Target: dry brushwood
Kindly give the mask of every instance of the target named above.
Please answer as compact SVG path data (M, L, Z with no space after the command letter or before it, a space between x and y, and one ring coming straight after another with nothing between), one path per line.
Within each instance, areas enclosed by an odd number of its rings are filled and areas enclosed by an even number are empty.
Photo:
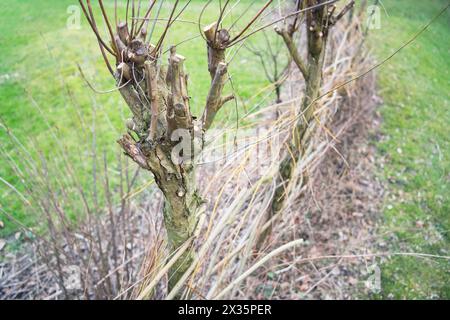
M198 213L201 208L203 201L195 185L195 173L192 159L194 151L202 147L204 134L211 126L217 113L224 104L234 99L233 95L223 96L223 89L228 78L227 71L228 66L225 60L225 51L247 31L273 0L268 2L238 35L232 38L226 28L220 28L226 5L222 7L218 21L204 28L203 32L208 50L208 67L211 77L211 83L202 116L198 118L191 113L188 89L188 76L184 70L186 58L176 52L176 47L171 46L168 67L162 65L164 41L172 25L188 6L190 1L176 14L180 0L175 1L162 34L154 43L147 33L150 15L158 0L153 0L142 18L135 18L135 1L132 1L132 16L130 25L128 17L130 1L128 0L125 21L117 22L117 1L116 5L116 25L114 30L102 1L98 1L110 38L109 47L99 33L90 0L80 1L83 11L98 41L105 63L115 79L117 87L132 113L133 117L126 122L128 132L118 142L128 156L142 168L152 173L158 186L165 196L164 219L169 245L172 251L180 247L191 238L198 223ZM189 248L172 267L169 276L169 287L173 287L185 272L193 257L193 252ZM115 59L115 67L109 62L108 53ZM181 142L184 146L181 152L175 147Z

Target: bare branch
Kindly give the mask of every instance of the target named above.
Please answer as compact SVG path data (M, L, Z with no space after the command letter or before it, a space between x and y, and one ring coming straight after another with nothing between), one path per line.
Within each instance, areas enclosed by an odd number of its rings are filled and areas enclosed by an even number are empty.
M229 42L229 46L233 45L235 41L236 41L250 28L261 15L268 7L273 1L274 0L269 0L258 12L254 17L240 33L231 40Z
M159 111L158 94L158 80L157 78L158 72L156 64L156 60L151 62L146 60L145 65L145 70L148 92L148 96L150 97L151 107L151 120L148 139L153 140L155 139L157 132L157 124Z
M116 56L116 53L104 42L99 33L98 30L91 19L90 16L87 11L86 8L83 3L82 0L79 0L80 5L85 16L88 21L88 22L97 38L97 39L102 45L111 55Z
M246 40L246 39L263 30L280 22L281 22L290 17L293 17L301 13L302 13L317 9L325 6L331 4L332 4L337 2L341 0L329 0L329 1L312 6L293 12L273 21L262 26L253 31L239 39L235 40L232 44L233 45Z
M283 28L275 28L275 30L283 39L286 45L293 60L302 74L305 80L308 80L309 75L308 74L308 70L300 55L299 51L293 40L292 34L291 34Z
M161 47L164 40L171 25L172 19L174 15L179 2L179 0L176 0L176 1L173 7L172 8L170 16L167 24L153 52L152 51L152 55L156 54L159 50Z
M150 170L150 167L147 161L145 156L139 148L137 147L135 142L132 137L128 134L127 134L117 141L121 146L127 155L141 167L146 170Z
M233 99L229 96L223 99L221 95L225 84L227 72L227 63L219 62L217 69L216 74L212 82L210 90L208 95L206 104L202 118L202 128L203 132L209 129L217 113L223 105L223 104Z
M112 43L113 41L113 49L115 49L114 46L115 46L114 41L114 36L111 25L110 24L107 13L106 12L104 7L103 2L102 0L99 0L99 3L101 10L103 16L109 32L111 39ZM90 1L90 0L87 0L89 5ZM114 50L116 51L118 50Z
M99 41L98 41L101 53L106 65L108 69L112 76L114 73L114 72L109 61L104 48L101 42ZM92 10L92 8L89 4L88 7L89 12L92 22L93 26L97 29L97 27Z
M148 19L155 4L156 4L156 0L153 0L152 4L151 4L147 10L146 14L144 15L143 20L137 29L136 36L137 34L137 33L142 32L143 29L145 24L148 24Z
M354 7L356 1L352 0L345 6L337 16L332 18L332 24L334 24L338 21Z

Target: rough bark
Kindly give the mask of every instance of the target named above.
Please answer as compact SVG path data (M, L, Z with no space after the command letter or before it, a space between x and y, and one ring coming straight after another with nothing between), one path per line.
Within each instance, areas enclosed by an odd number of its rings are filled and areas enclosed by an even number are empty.
M130 135L126 135L118 141L127 155L143 168L152 172L158 186L164 195L165 200L163 214L169 244L172 251L178 248L193 235L197 222L197 218L196 213L202 204L202 200L195 185L195 175L193 164L175 165L172 160L173 143L167 141L154 145L150 142L136 143ZM193 258L193 254L192 250L187 250L184 255L180 258L172 268L169 277L169 286L173 287L184 273L191 263Z

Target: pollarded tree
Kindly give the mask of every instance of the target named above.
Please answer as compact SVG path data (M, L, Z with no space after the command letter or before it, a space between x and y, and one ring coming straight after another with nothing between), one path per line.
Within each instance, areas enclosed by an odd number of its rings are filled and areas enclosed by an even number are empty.
M90 0L79 0L84 13L98 41L101 52L107 67L116 82L116 86L132 113L132 117L126 124L129 131L118 142L128 156L142 168L151 172L165 199L164 210L164 219L170 250L174 251L191 239L198 223L198 212L203 202L195 183L195 168L192 159L195 150L202 147L204 134L211 126L217 113L225 103L235 98L231 95L224 97L222 93L228 76L225 55L226 49L237 43L273 1L267 1L245 27L234 38L227 29L220 27L229 1L225 1L218 15L218 20L204 28L203 34L208 50L208 68L211 78L211 82L202 116L197 118L192 114L188 89L188 77L184 70L185 58L176 52L176 47L171 47L167 67L162 64L164 42L170 29L184 10L188 9L189 1L177 12L180 1L176 0L173 5L168 19L164 19L165 27L158 39L148 39L149 18L159 0L150 1L143 17L137 17L141 11L141 0L136 4L134 0L127 0L125 21L119 22L117 15L117 0L115 4L115 25L110 24L112 20L108 15L102 0L98 2L109 36L109 44L101 37ZM191 264L193 255L192 250L187 250L171 268L169 285L173 287Z
M337 13L336 0L296 0L294 11L288 15L290 19L285 19L281 25L277 26L275 30L282 38L294 63L303 77L305 84L303 95L298 111L298 118L292 131L292 139L289 147L289 151L284 157L279 166L279 176L276 189L266 221L279 214L285 205L286 191L295 169L296 163L302 160L312 133L316 102L320 95L323 71L328 38L332 27L354 7L354 1L352 0ZM303 25L306 33L306 60L304 61L302 51L295 42L296 36L301 30ZM259 246L264 240L270 230L266 230L260 237ZM303 175L303 184L307 180L307 176Z

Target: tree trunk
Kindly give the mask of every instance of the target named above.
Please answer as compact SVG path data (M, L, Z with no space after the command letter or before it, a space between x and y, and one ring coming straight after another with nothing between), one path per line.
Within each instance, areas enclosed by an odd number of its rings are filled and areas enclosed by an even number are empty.
M270 2L265 5L239 35L231 39L228 31L220 27L226 6L221 9L219 20L205 27L203 31L208 49L208 68L211 79L211 83L202 116L197 119L192 113L188 91L188 78L184 71L185 58L177 54L175 45L171 47L168 67L162 65L161 60L164 54L163 45L169 30L180 14L175 17L178 1L172 7L170 17L162 34L154 46L147 38L148 23L155 1L150 4L143 19L133 16L129 31L128 14L123 23L118 23L117 11L115 16L116 26L114 31L102 2L98 1L110 36L110 46L102 38L97 27L91 4L88 0L87 7L80 1L81 8L97 38L103 58L108 69L115 79L117 87L132 113L132 118L127 120L128 133L118 141L127 155L142 168L153 173L156 183L164 195L164 221L171 253L191 239L198 223L197 212L202 203L196 187L192 152L196 144L194 137L201 137L201 148L205 132L210 128L217 113L228 102L234 99L234 95L222 96L228 73L228 65L225 60L226 49L237 43L268 6ZM191 246L170 270L169 290L177 283L193 261L193 250ZM181 149L181 163L176 151L180 142L178 138L185 140ZM115 66L110 63L108 53L115 58Z
M293 134L293 138L289 148L291 152L285 155L279 166L279 176L276 190L275 191L271 206L267 213L267 217L262 221L266 222L270 220L281 212L285 204L287 187L293 175L295 168L295 164L303 158L308 142L310 135L308 131L310 128L310 124L314 117L314 110L315 112L314 101L318 98L320 91L323 65L324 63L324 52L323 50L317 58L310 57L310 61L308 70L309 78L306 85L305 96L302 102L301 112L303 114L296 123ZM271 232L272 227L271 225L265 230L263 230L258 240L257 248L261 248L264 241ZM306 183L308 178L306 174L302 172L302 184Z
M152 46L143 44L140 40L133 40L131 48L127 49L135 64L120 63L115 76L119 90L133 114L133 118L128 120L127 127L139 137L136 142L129 132L118 141L126 154L130 157L142 168L152 172L158 186L164 195L164 221L171 254L192 237L198 222L197 212L203 202L196 187L193 152L202 146L195 148L197 142L193 137L202 137L212 124L216 114L224 104L234 98L233 96L222 97L222 92L227 76L227 65L223 62L225 46L223 42L228 39L226 31L219 31L215 43L214 40L216 28L214 24L204 30L208 40L209 66L212 82L202 117L198 120L191 114L187 78L183 66L185 58L175 52L175 47L171 49L168 69L163 68L152 56L145 56L144 61L140 60L139 53L151 51ZM169 290L174 287L193 261L194 250L190 247L177 261L169 271ZM136 79L146 79L138 83Z
M275 28L276 32L282 37L294 62L304 77L306 85L300 111L300 115L294 129L292 140L290 144L290 152L286 154L279 167L279 174L278 181L271 207L263 221L265 223L281 212L285 204L287 187L292 179L295 170L295 166L304 156L312 134L310 131L314 127L310 125L314 119L314 114L316 110L316 101L320 95L323 68L324 67L326 48L330 29L347 13L354 7L354 1L352 0L337 14L334 14L336 9L335 5L325 5L326 0L309 0L297 3L303 9L323 4L323 6L305 12L306 18L307 46L308 58L307 65L304 64L296 46L293 40L293 36L300 26L296 24L301 19L295 19L293 24L288 25L283 29ZM258 240L257 246L259 249L271 230L271 225L265 230L263 230ZM308 177L305 172L301 172L301 182L303 185L307 183Z
M195 185L196 183L193 167L190 167L179 175L172 175L165 170L161 176L161 173L154 173L157 184L164 194L165 199L163 213L170 251L173 252L179 248L194 234L198 221L197 212L202 203L202 199L199 195ZM180 278L186 271L193 261L193 251L189 248L176 262L172 267L169 273L169 289L173 288Z
M301 114L303 114L296 123L293 135L293 139L290 146L293 155L287 154L281 162L279 172L281 185L277 187L271 209L272 213L271 216L280 212L284 204L286 196L285 192L287 184L291 178L297 161L301 160L306 149L310 135L307 135L311 122L314 119L315 105L314 101L319 97L322 77L322 72L324 61L324 50L316 57L311 56L308 71L309 76L306 87L305 96L302 102ZM306 182L307 176L303 174L303 183Z
M169 247L170 252L173 252L183 245L194 233L198 220L196 213L203 202L197 191L194 170L194 166L190 164L177 165L172 162L174 144L166 142L153 145L148 142L136 143L130 135L126 135L118 142L129 156L142 167L152 172L157 184L164 196L164 208L163 212ZM193 258L193 251L188 249L169 271L169 288L173 287L184 273L192 262Z
M202 202L197 192L191 154L186 154L186 148L180 149L184 154L174 154L179 142L192 147L194 134L194 126L190 112L189 105L186 76L183 69L184 57L178 55L172 50L168 71L156 65L156 61L146 61L138 71L145 76L145 81L138 85L134 84L125 86L119 84L121 94L133 113L133 118L128 121L127 125L129 130L135 132L139 138L136 142L130 134L126 134L118 141L127 155L133 159L140 167L149 171L153 174L156 183L164 196L164 221L168 237L168 244L170 252L174 252L193 235L197 222L196 212ZM169 271L169 289L173 287L192 262L193 256L192 249L188 249L184 254ZM125 75L126 65L124 70L119 69L123 74L115 76L120 82L129 81ZM181 131L183 141L173 140L174 132Z
M283 39L297 67L305 79L305 84L304 97L301 104L300 114L295 126L289 152L284 157L279 166L277 186L273 197L271 206L263 220L264 224L280 213L284 207L287 194L287 188L293 176L295 170L295 166L303 157L311 135L308 131L311 127L311 123L314 117L315 107L315 100L319 97L328 35L328 25L323 24L325 15L329 12L327 8L323 7L316 10L307 12L306 16L307 44L308 59L306 66L303 62L293 39L293 34L298 26L290 25L285 29L276 29L276 31ZM270 224L260 235L257 244L257 248L261 248L264 241L271 232L272 227ZM302 184L305 184L308 178L305 173L302 173ZM309 1L304 6L310 6L317 4L313 1Z

